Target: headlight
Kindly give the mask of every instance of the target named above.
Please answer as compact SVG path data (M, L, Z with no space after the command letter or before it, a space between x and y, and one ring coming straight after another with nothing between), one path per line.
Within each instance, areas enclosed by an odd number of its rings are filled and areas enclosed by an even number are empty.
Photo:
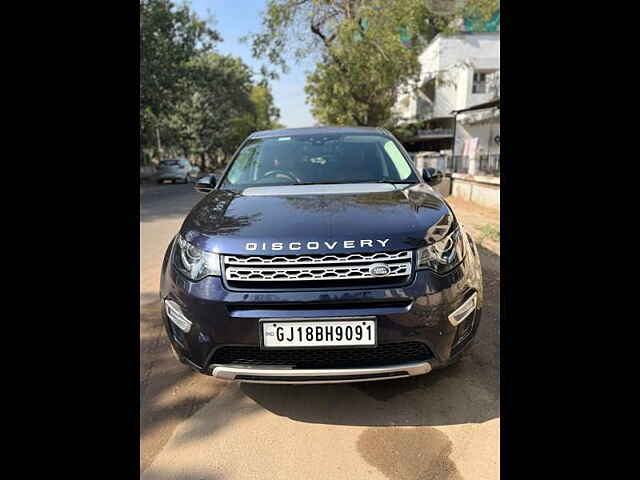
M188 242L179 234L175 248L175 259L176 265L180 271L192 280L197 281L207 276L221 276L219 255L215 253L207 252Z
M418 250L418 269L429 269L439 274L443 274L449 271L458 265L464 259L464 245L463 234L458 226L456 230L439 241Z

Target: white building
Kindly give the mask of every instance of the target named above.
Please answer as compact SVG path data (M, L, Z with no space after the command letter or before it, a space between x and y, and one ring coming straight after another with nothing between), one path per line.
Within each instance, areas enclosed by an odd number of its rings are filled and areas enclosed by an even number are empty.
M414 124L417 128L413 151L437 151L451 155L452 138L454 131L454 112L498 99L500 95L500 31L483 33L462 33L450 35L437 35L419 57L422 68L418 85L411 85L399 97L394 109L399 125ZM456 140L455 155L475 158L499 155L499 108L458 114L455 132Z

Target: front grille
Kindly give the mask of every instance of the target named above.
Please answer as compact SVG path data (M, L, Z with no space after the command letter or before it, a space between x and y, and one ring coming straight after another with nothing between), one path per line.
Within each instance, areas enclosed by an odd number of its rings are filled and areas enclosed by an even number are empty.
M261 288L283 288L289 286L296 288L325 286L340 287L355 287L396 284L406 282L412 274L412 251L392 252L314 255L253 256L224 255L224 276L230 286ZM388 268L386 272L372 272L371 266L382 265Z
M284 265L307 264L335 264L339 263L378 262L397 260L411 260L411 251L402 251L393 253L385 252L366 254L357 253L351 254L306 255L289 255L269 257L263 256L245 256L229 255L225 256L225 263L235 265Z
M226 270L227 280L252 281L297 281L320 280L335 280L373 278L380 278L369 272L370 265L357 266L353 266L335 266L313 267L279 268L262 268L258 269L243 267L228 267ZM410 275L411 269L411 263L403 263L399 264L389 264L389 273L385 275L386 277L397 276L406 276Z
M211 360L211 364L253 366L286 366L301 369L330 368L361 368L392 365L423 361L433 358L431 351L426 345L420 342L404 342L379 345L373 348L300 349L272 350L262 350L258 347L244 346L226 346L218 349Z

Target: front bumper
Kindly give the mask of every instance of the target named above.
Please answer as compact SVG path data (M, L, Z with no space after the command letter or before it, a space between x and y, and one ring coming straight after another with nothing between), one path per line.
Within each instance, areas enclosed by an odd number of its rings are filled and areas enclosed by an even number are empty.
M412 363L382 367L340 369L290 369L286 370L275 368L252 368L228 366L211 366L211 373L214 377L224 380L235 380L249 383L302 384L343 383L391 379L424 374L431 370L430 362Z
M440 276L425 270L417 271L411 284L400 288L371 288L362 290L241 292L227 290L219 277L208 277L198 282L191 282L174 269L170 260L172 245L165 258L161 282L161 298L176 301L193 324L189 333L180 332L169 320L163 306L162 317L168 335L178 358L193 369L220 379L259 383L339 383L390 379L424 374L455 362L473 342L480 321L483 301L480 262L475 248L470 249L463 262L446 276ZM256 365L222 364L216 362L216 352L225 347L250 347L259 352L260 342L258 325L261 318L324 318L346 316L372 316L376 317L378 344L384 346L407 342L427 345L430 356L421 360L409 359L382 365L349 365L332 368L294 368L265 364ZM477 309L460 326L453 326L447 317L475 293L477 297ZM466 322L470 323L462 341L458 341L460 331Z

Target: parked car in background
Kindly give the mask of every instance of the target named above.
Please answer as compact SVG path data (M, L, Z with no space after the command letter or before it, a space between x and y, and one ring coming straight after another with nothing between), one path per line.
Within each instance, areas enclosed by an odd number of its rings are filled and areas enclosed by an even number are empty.
M187 159L172 159L170 160L164 160L160 162L156 179L158 184L162 183L165 181L188 183L199 177L200 170L198 166L190 163Z

